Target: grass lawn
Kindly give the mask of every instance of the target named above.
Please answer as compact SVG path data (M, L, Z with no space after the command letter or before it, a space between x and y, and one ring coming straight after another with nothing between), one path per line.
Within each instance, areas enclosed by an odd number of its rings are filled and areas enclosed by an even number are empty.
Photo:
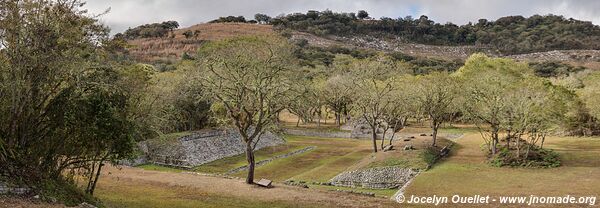
M247 164L245 154L241 154L234 156L225 158L214 161L195 167L194 171L206 173L221 174L228 172L230 170ZM281 145L271 147L267 147L259 150L255 152L255 160L256 162L276 156L281 155L301 149L308 147L310 145L306 145L291 143L287 142L289 143Z
M145 165L140 165L135 167L141 168L145 170L158 171L171 172L175 172L177 173L186 171L186 170L175 168L167 167L158 165L150 164L143 164Z
M405 196L415 195L420 196L451 196L457 194L465 196L469 195L512 196L527 196L531 195L546 196L564 196L568 194L572 196L597 196L600 192L600 158L600 139L562 137L564 138L552 137L547 139L545 147L555 149L560 153L563 164L561 167L549 169L503 168L493 167L486 163L484 155L479 146L483 141L477 133L471 133L458 140L457 148L452 152L450 157L439 163L430 170L419 175L407 190Z
M356 163L365 157L371 154L371 150L369 147L369 141L365 140L308 137L302 136L288 136L285 137L289 145L296 146L316 146L317 148L308 152L286 158L276 160L263 166L258 167L255 173L257 178L265 178L277 181L284 181L288 179L323 182L327 181L336 175L344 171L350 166ZM244 170L235 176L243 177L247 174Z
M354 188L348 187L333 186L319 185L313 185L309 184L307 185L311 188L323 190L349 190L357 192L370 193L374 193L376 197L381 197L388 198L394 195L398 190L399 189L370 189L358 187Z

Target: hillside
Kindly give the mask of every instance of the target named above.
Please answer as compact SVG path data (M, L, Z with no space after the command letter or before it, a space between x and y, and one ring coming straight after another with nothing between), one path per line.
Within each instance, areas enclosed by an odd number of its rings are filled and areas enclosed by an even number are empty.
M193 54L204 41L218 40L231 37L249 35L258 35L273 34L272 26L268 25L249 24L239 23L212 23L210 24L200 24L174 31L174 36L158 38L145 38L129 40L130 47L129 50L131 56L136 60L146 62L166 61L180 58L183 53ZM199 31L197 36L188 38L183 34L188 31Z
M575 66L582 66L594 69L600 69L600 50L555 50L514 55L504 55L499 51L490 46L474 45L449 46L441 45L433 45L414 43L408 43L400 38L385 38L366 35L347 37L332 35L315 35L310 33L297 31L287 31L283 33L289 33L291 39L296 41L305 40L308 44L319 48L338 47L353 49L363 49L388 52L400 52L411 56L452 60L458 59L463 60L473 53L482 52L495 57L507 57L525 61L537 62L556 61L568 63ZM205 23L186 28L178 29L173 32L174 36L151 38L144 38L129 40L130 47L129 51L132 57L136 60L149 63L168 63L181 58L184 53L193 54L203 42L238 36L275 34L276 30L270 25L243 23ZM199 31L196 36L187 38L184 34L188 32Z

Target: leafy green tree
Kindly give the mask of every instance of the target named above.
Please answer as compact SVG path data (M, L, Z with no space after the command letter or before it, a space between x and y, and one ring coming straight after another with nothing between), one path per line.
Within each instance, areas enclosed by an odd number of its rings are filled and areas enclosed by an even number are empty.
M492 155L496 154L501 132L506 132L506 148L510 148L511 141L515 140L517 151L516 157L520 159L520 152L522 136L528 135L526 159L528 157L530 148L540 140L542 148L546 136L549 132L558 128L567 112L569 93L561 87L554 86L547 81L534 76L533 71L527 65L507 59L492 58L479 54L470 57L465 66L459 70L458 75L464 80L464 114L478 125Z
M510 106L507 96L518 82L527 74L531 75L534 73L524 64L520 64L508 59L499 59L489 58L482 54L474 54L467 60L465 64L457 73L464 83L463 87L464 105L463 111L470 120L477 124L487 145L492 154L496 154L499 141L499 136L504 115L502 113L507 111Z
M355 15L360 19L368 19L369 17L368 11L367 13L365 10L361 10Z
M348 109L351 102L351 97L353 92L352 87L351 78L347 76L335 75L328 78L321 86L320 94L326 105L330 109L334 112L335 118L335 124L339 126L341 125L341 119L343 115Z
M407 120L418 112L418 107L416 102L414 102L415 98L415 94L413 86L416 81L412 76L402 76L395 80L396 90L389 97L392 101L392 103L382 110L384 111L381 121L382 121L380 125L383 130L381 146L382 151L385 147L385 142L386 134L390 129L392 134L389 138L388 145L392 145L393 139L395 138L396 132L404 128L407 124Z
M377 132L381 124L383 115L388 107L393 101L391 97L396 89L395 78L393 77L386 78L388 73L393 72L393 65L381 60L369 59L363 60L356 60L349 66L353 84L352 109L357 117L362 119L368 124L371 129L373 148L374 152L377 152Z
M64 179L84 172L84 179L88 179L87 193L92 194L104 164L128 158L133 150L134 138L139 137L136 123L133 118L135 113L131 111L137 93L136 88L129 88L125 83L134 84L126 80L120 64L111 60L118 51L123 40L111 40L108 36L109 30L81 8L83 3L77 0L39 1L25 1L9 0L0 2L0 103L0 175L7 176L27 185L40 188L42 182L73 181Z
M261 24L268 24L271 20L272 18L269 16L265 14L257 13L256 15L255 13L255 17L254 15L256 21Z
M457 81L447 73L443 72L437 72L419 77L418 76L415 88L415 97L420 107L420 111L430 118L433 138L432 142L432 146L436 146L438 130L444 122L446 122L451 119L453 113L457 111L457 107L456 103L458 95L459 86Z
M199 57L204 57L199 61L201 67L198 71L200 75L196 77L208 97L225 111L226 115L223 121L237 129L246 146L245 151L248 164L248 174L245 182L249 184L254 183L254 175L255 161L254 150L263 133L273 126L279 112L287 107L286 104L290 102L289 96L291 84L288 78L293 57L291 45L286 40L275 37L242 37L212 42L203 46L200 50Z

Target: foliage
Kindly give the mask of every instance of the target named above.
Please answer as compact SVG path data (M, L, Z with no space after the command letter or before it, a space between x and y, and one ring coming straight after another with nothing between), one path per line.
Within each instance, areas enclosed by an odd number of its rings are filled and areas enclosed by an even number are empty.
M131 39L146 38L161 38L165 37L179 27L179 23L175 21L166 21L161 23L155 23L142 25L134 28L130 28L122 34L124 38L131 40Z
M380 126L382 117L384 116L384 110L395 103L392 97L393 92L397 90L395 83L396 82L395 77L388 77L389 73L395 70L394 66L389 62L383 60L371 59L363 59L349 65L350 69L350 74L354 87L352 98L352 106L353 114L358 118L365 121L369 126L371 130L374 153L378 150L376 142L377 138L377 130Z
M585 70L585 67L580 66L578 67L573 66L565 63L554 61L548 61L546 62L531 62L529 63L529 67L533 69L536 75L542 77L549 77L568 76L569 74Z
M439 127L445 122L449 121L457 110L458 112L457 106L458 90L459 88L457 80L453 77L449 76L449 74L444 72L437 72L418 77L417 78L415 89L415 100L418 104L420 113L421 112L431 120L431 127L433 131L433 139L432 146L436 146L437 135Z
M506 59L490 58L484 55L477 54L468 59L465 66L460 69L457 74L464 82L463 101L463 111L466 117L478 125L481 134L486 142L487 148L492 157L499 153L497 149L500 141L501 134L505 133L506 148L512 152L514 150L515 157L519 160L529 161L536 158L527 158L537 147L542 148L547 134L557 129L563 121L567 114L567 110L572 101L572 94L563 88L553 85L546 80L534 76L533 72L526 65Z
M432 165L435 164L435 163L439 157L439 152L437 148L435 147L428 147L428 148L421 152L420 156L428 165Z
M120 50L121 40L112 40L108 38L108 29L80 8L85 4L77 0L41 1L21 1L12 0L0 2L0 82L0 175L6 176L23 185L43 190L45 183L53 183L63 187L64 181L71 182L74 177L79 176L87 182L86 193L92 194L101 172L102 166L131 156L134 146L134 138L139 137L138 133L145 131L138 121L143 114L135 111L136 99L146 79L131 79L137 72L125 70L126 66L111 60Z
M274 127L274 123L279 112L286 108L286 104L291 100L289 95L292 81L288 79L291 74L290 62L293 61L293 48L286 40L276 37L254 37L250 36L216 41L205 45L200 49L198 57L203 57L199 62L201 68L197 71L199 76L194 77L195 81L209 98L216 104L222 106L226 113L223 117L226 125L234 126L240 134L243 141L246 145L245 151L249 166L246 183L253 183L255 159L253 152L262 134L270 128Z
M247 22L244 16L228 16L224 17L220 17L217 19L211 21L208 23L245 23Z
M272 18L269 16L265 14L257 13L256 15L255 13L255 17L254 15L256 21L261 24L268 24L271 20Z
M425 44L444 45L490 45L502 52L509 54L565 49L600 49L600 27L586 21L581 21L554 15L534 15L527 18L520 16L508 16L492 21L481 19L476 23L470 23L460 26L450 23L442 24L434 22L424 15L414 18L410 16L395 19L386 17L376 20L363 21L369 15L360 11L358 16L353 13L335 13L328 10L323 11L309 11L305 14L301 13L294 13L272 19L270 23L278 27L308 32L318 35L339 35L343 36L358 35L396 36L408 41Z
M538 167L543 168L551 168L558 167L562 164L559 158L559 154L551 150L534 147L534 149L529 152L528 158L529 159L525 160L521 157L514 155L514 151L510 151L506 148L502 149L497 155L492 158L490 162L493 166L500 167L508 166L511 167L521 167L534 168Z

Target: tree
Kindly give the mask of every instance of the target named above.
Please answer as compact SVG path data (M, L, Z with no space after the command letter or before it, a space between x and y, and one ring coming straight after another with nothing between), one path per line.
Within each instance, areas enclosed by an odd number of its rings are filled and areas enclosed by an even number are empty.
M321 86L320 94L326 105L334 112L335 116L335 121L336 125L340 126L342 116L347 109L351 102L351 96L352 92L351 85L351 78L347 76L335 75L327 79Z
M353 110L357 118L361 118L370 126L371 130L374 152L377 152L377 132L380 126L382 117L386 108L392 104L391 94L396 90L395 77L386 78L388 73L393 70L393 66L386 61L373 59L374 60L358 60L351 64L350 67L352 80L354 87L352 99Z
M530 150L540 142L538 149L542 149L546 136L549 132L557 129L566 117L568 106L576 106L576 102L573 102L573 94L564 88L552 85L549 81L536 77L531 69L527 65L506 59L490 58L481 54L477 54L470 57L466 65L457 72L458 76L464 81L464 95L463 111L466 117L477 124L491 154L496 156L501 133L507 135L503 138L506 142L504 149L509 150L516 149L515 155L508 158L516 163L526 163L530 154ZM524 144L522 143L524 135L527 137ZM524 157L521 148L525 145Z
M297 81L293 82L293 87L291 91L293 99L287 104L287 108L291 113L295 114L298 118L296 125L298 127L301 120L304 124L312 121L315 113L322 107L319 102L319 92L316 88L311 81L305 78L296 78Z
M45 182L72 182L77 175L88 181L86 192L92 194L105 163L112 163L129 157L133 151L135 138L139 136L132 105L141 86L129 88L124 74L123 63L116 62L112 58L122 51L122 40L108 38L109 30L81 8L84 3L76 0L38 1L22 1L11 0L0 2L0 100L0 175L15 179L13 182L43 189L40 185ZM72 191L72 189L60 186L53 187L53 192Z
M396 90L388 97L391 99L392 103L383 109L384 113L381 119L382 121L381 125L383 129L381 147L382 151L385 147L384 143L386 134L388 130L391 130L392 135L389 138L388 145L392 145L393 140L395 137L396 132L404 128L408 119L412 116L418 111L417 106L414 101L414 96L413 84L415 83L415 79L410 76L402 76L396 80Z
M255 13L255 17L254 15L256 21L261 24L268 24L271 20L272 18L269 16L265 14L257 13L256 15Z
M429 117L433 135L432 146L436 146L438 130L441 125L450 119L453 113L457 110L455 101L457 97L458 84L454 78L449 76L449 74L444 72L435 72L424 76L418 77L415 89L415 97L421 109L420 111Z
M511 90L518 81L523 78L524 74L533 73L526 65L515 63L514 61L506 59L493 59L481 54L474 54L468 59L463 67L458 70L457 75L463 80L464 86L463 94L464 98L463 111L467 117L477 125L491 153L496 154L499 141L499 135L504 117L503 113L509 108L508 95L513 92Z
M368 11L367 13L365 10L359 10L357 14L357 17L362 20L363 19L368 19L369 17Z
M290 82L287 78L290 72L290 63L293 59L292 49L285 39L274 37L241 37L212 42L203 46L198 57L203 57L200 61L201 67L198 71L197 82L205 91L206 95L226 112L226 123L235 127L239 133L246 147L245 151L248 164L248 174L245 182L249 184L254 183L254 174L255 162L254 151L263 133L274 125L278 112L284 109L289 101Z

